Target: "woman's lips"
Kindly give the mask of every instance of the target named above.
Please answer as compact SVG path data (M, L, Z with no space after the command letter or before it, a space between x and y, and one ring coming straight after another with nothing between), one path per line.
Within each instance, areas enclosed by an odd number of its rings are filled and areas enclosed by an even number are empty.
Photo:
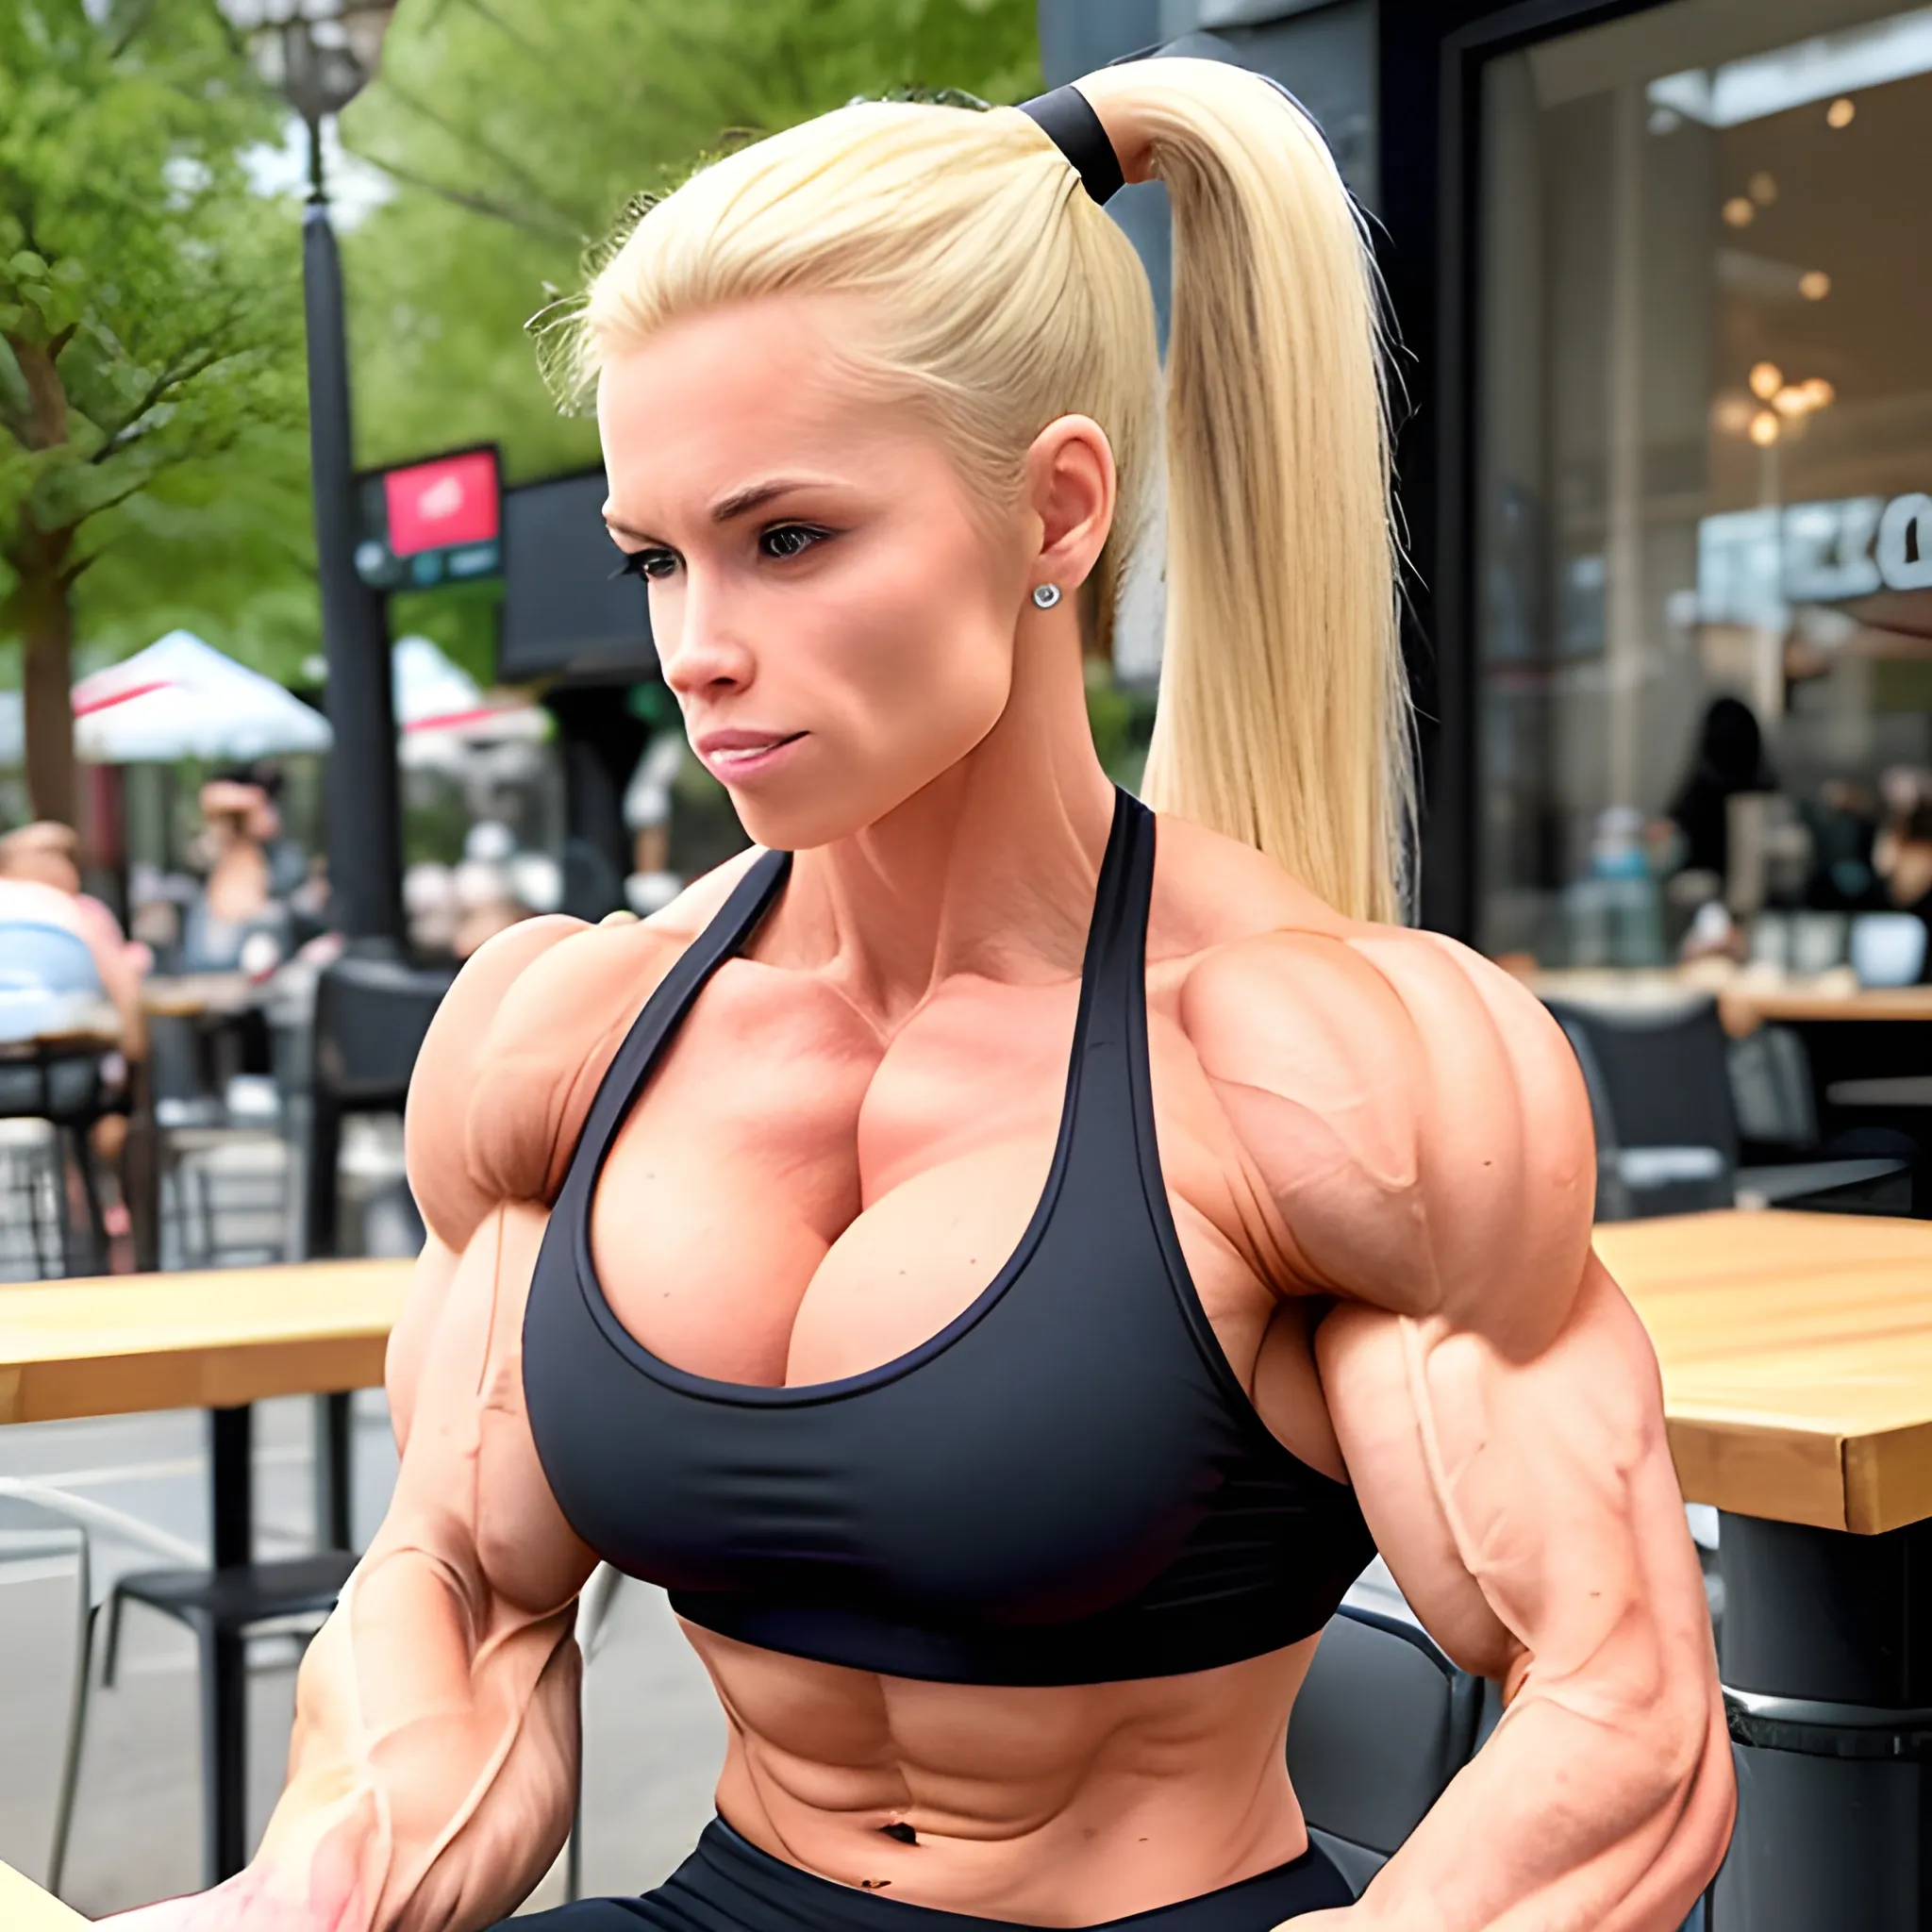
M713 775L726 782L742 779L771 767L808 734L801 732L786 734L731 728L705 734L695 743L697 754Z

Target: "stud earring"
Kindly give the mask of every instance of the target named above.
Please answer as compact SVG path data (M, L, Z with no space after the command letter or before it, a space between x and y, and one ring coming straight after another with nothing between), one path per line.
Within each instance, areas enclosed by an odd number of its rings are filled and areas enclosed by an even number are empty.
M1052 583L1043 583L1034 588L1031 593L1032 601L1036 607L1043 610L1052 608L1059 602L1062 594L1059 586Z

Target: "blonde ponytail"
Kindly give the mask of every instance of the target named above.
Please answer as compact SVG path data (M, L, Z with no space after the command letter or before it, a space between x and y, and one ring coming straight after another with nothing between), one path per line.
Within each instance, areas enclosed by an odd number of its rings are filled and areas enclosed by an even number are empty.
M1145 789L1151 803L1260 848L1347 915L1397 917L1396 859L1410 801L1407 698L1397 647L1386 432L1373 276L1354 211L1319 134L1296 108L1260 77L1222 63L1171 58L1109 69L1080 84L1107 124L1124 113L1145 131L1174 206L1175 272L1169 376L1167 635L1158 715ZM1029 444L1058 415L1087 413L1108 434L1121 484L1115 526L1082 604L1106 643L1122 573L1158 492L1158 375L1150 291L1134 251L1039 126L1019 111L898 102L853 104L717 160L649 210L599 270L552 358L566 388L589 385L612 344L645 336L681 313L767 295L837 292L865 299L868 325L845 357L856 371L931 414L967 477L991 499L1016 496Z
M1398 636L1385 382L1374 272L1361 225L1319 132L1293 103L1259 76L1219 62L1159 58L1093 76L1103 120L1124 115L1151 141L1151 169L1167 185L1174 214L1174 286L1167 383L1167 610L1159 704L1144 785L1147 802L1260 848L1343 913L1386 921L1400 917L1398 873L1413 810L1410 717Z

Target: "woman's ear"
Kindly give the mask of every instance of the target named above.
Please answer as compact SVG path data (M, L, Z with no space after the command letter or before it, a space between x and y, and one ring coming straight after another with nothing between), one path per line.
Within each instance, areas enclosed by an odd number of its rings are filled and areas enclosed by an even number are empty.
M1083 583L1095 566L1110 529L1118 492L1113 455L1104 431L1089 416L1070 415L1055 420L1034 440L1025 461L1028 505L1041 528L1036 582L1052 582L1067 591Z

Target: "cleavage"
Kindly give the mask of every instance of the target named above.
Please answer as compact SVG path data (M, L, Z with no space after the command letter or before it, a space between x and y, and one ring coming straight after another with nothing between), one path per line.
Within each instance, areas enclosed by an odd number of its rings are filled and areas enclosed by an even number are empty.
M1019 1244L1041 1199L1058 1137L1077 996L1074 982L1023 988L964 978L941 988L883 1051L843 1001L804 976L737 959L720 970L665 1051L608 1155L591 1205L591 1251L606 1301L631 1336L661 1361L716 1381L793 1387L863 1373L915 1349L982 1296Z

